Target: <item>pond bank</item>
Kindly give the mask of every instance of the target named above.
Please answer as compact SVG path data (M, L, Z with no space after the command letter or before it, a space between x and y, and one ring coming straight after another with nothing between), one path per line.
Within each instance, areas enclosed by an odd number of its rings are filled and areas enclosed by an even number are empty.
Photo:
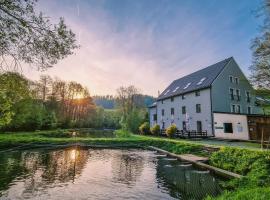
M208 161L208 158L203 157L195 156L191 154L186 154L178 155L170 152L151 146L149 148L165 154L178 159L182 161L186 161L191 163L200 168L206 169L212 172L217 175L221 176L225 178L242 178L242 176L238 174L225 170L215 167L209 165L204 162Z

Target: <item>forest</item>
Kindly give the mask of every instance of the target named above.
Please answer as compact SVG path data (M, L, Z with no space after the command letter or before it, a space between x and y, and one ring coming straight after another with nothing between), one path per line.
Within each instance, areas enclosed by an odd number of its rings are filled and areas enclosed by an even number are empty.
M120 128L120 124L122 119L124 107L129 106L130 116L135 123L135 127L131 128L136 131L140 123L147 119L147 114L145 101L149 96L139 94L137 89L133 86L119 88L118 93L123 96L117 96L91 97L87 88L76 82L72 81L65 81L45 75L41 76L38 81L33 81L16 72L7 72L0 75L1 92L0 97L0 111L1 115L0 122L0 129L3 131L22 131L43 130L59 128L101 128L116 129ZM98 99L108 102L113 101L113 109L107 109L106 104L102 108L103 104L95 105ZM132 109L129 105L121 104L121 102L126 101L125 96L132 91ZM134 88L129 91L128 88Z

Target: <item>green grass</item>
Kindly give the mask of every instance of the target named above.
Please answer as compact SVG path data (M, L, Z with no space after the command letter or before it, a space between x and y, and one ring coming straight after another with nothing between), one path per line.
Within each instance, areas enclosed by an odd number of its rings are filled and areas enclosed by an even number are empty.
M144 136L131 134L126 137L121 137L121 134L124 135L126 134L118 130L120 136L106 137L104 136L99 138L95 137L91 137L91 133L86 137L71 137L70 130L54 130L50 131L23 132L11 133L0 133L0 148L8 148L32 143L39 144L63 144L82 143L90 145L97 145L120 146L130 146L147 147L151 145L158 147L171 152L179 154L184 153L192 153L198 155L208 156L207 152L204 150L203 145L199 144L194 144L191 142L187 142L184 140L176 140L163 138ZM55 137L52 136L55 135Z

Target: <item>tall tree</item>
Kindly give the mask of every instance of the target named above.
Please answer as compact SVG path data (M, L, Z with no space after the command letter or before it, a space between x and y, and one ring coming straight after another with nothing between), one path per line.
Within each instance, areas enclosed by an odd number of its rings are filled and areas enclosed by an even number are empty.
M11 110L15 104L19 102L23 99L29 98L31 95L29 84L28 80L19 74L18 73L6 72L8 73L0 74L0 127L6 125L8 125L11 121L12 117L15 113Z
M64 58L68 55L72 54L74 49L77 48L75 37L75 35L66 25L63 18L56 24L51 24L49 18L42 13L36 13L35 8L37 0L0 0L0 70L12 70L16 69L20 66L20 62L22 61L29 64L32 64L39 69L43 70L52 66L57 63L57 61Z
M139 90L134 86L129 86L127 87L120 87L117 91L117 101L122 115L121 122L120 122L123 129L125 129L135 133L138 131L139 126L142 122L145 115L145 106L142 99L142 95L140 93L139 95Z
M139 91L135 86L132 86L124 87L123 86L117 89L117 101L120 108L122 112L123 120L127 120L126 119L129 113L135 108L136 104L135 102L136 98L135 98Z
M264 2L261 10L260 11L260 15L264 17L264 22L262 28L261 26L261 31L260 35L255 38L252 42L252 44L251 48L253 52L253 63L251 67L250 68L252 73L251 75L251 79L254 85L258 88L270 88L270 0L264 0Z

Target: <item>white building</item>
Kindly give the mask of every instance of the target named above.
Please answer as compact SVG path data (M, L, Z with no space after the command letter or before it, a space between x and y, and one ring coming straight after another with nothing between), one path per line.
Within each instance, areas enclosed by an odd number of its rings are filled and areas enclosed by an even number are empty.
M262 110L255 104L255 96L253 88L233 58L231 57L174 81L160 94L157 100L153 105L149 107L150 125L159 124L163 130L172 124L175 124L179 130L188 131L198 131L196 132L207 131L208 136L213 136L221 138L240 139L249 139L248 135L247 115L258 114L262 114Z

